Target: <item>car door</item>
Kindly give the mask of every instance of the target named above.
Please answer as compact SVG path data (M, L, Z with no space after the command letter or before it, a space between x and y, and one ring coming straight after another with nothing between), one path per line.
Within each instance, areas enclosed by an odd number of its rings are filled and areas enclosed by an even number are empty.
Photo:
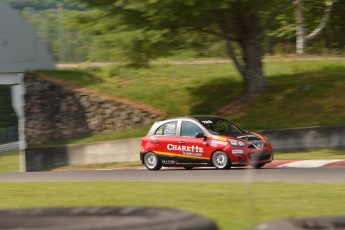
M195 122L186 120L182 120L180 129L179 146L180 151L178 152L179 156L179 162L190 163L201 163L205 162L209 160L207 152L208 150L208 146L205 137L201 137L197 138L196 135L198 133L204 133L205 136L205 131Z

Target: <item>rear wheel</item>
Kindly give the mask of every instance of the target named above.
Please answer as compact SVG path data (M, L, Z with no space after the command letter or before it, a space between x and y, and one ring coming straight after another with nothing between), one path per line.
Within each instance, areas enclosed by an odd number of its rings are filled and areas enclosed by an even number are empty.
M162 166L161 162L160 162L158 157L155 153L151 152L149 152L145 154L144 159L144 163L147 169L152 170L160 170Z
M231 162L228 156L225 152L221 151L216 151L212 156L212 160L213 166L217 168L218 169L229 169L231 166Z
M250 165L252 166L252 167L256 169L259 169L263 167L266 163L254 163Z

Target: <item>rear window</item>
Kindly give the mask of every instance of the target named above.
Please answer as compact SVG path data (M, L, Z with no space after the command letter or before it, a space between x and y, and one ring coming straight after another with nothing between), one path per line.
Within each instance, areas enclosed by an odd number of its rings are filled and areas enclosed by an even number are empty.
M164 124L158 127L154 134L156 135L171 136L176 136L177 125L177 121L173 121Z

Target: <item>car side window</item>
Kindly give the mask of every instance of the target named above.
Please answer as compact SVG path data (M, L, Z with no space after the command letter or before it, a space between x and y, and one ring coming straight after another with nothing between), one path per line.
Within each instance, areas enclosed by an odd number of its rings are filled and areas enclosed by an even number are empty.
M176 136L177 125L177 121L172 121L174 122L169 122L162 125L156 130L155 135L172 136Z
M214 123L213 122L212 128L214 131L220 134L234 133L238 133L239 132L235 127L230 125L228 122L224 121L218 121Z
M181 136L195 137L196 133L204 133L202 129L197 125L192 122L186 121L182 121L181 132Z

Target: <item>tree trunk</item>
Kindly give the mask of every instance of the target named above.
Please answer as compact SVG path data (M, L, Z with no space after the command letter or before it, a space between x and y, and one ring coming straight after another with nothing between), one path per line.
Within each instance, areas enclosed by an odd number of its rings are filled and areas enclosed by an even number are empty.
M254 97L259 95L265 91L266 87L266 80L263 74L262 54L261 45L260 39L248 39L248 41L244 41L242 45L243 58L244 62L244 68L243 75L245 87L245 96L250 97Z
M320 23L317 28L308 35L306 35L305 26L305 22L304 7L303 0L294 0L293 3L295 8L296 24L296 53L301 55L305 54L306 45L307 41L312 39L318 36L325 27L330 17L331 11L333 4L333 0L326 1L326 5L324 11L323 17L320 22Z
M326 2L326 5L324 11L323 17L320 22L317 28L313 29L315 30L310 33L311 34L306 35L306 39L307 41L313 39L318 36L325 27L326 27L327 23L328 22L330 17L333 4L333 0L330 0Z
M240 44L242 56L242 61L239 60L232 45L232 41L229 39L226 40L227 44L227 48L228 54L233 61L236 67L242 76L244 80L244 88L245 90L240 100L240 101L248 99L252 97L256 97L262 93L266 90L266 80L263 73L263 65L262 61L263 53L261 45L263 40L262 31L260 26L258 17L256 13L252 12L252 13L248 15L244 15L240 14L237 18L238 28L237 32L238 34L238 43ZM224 33L227 31L223 29Z

